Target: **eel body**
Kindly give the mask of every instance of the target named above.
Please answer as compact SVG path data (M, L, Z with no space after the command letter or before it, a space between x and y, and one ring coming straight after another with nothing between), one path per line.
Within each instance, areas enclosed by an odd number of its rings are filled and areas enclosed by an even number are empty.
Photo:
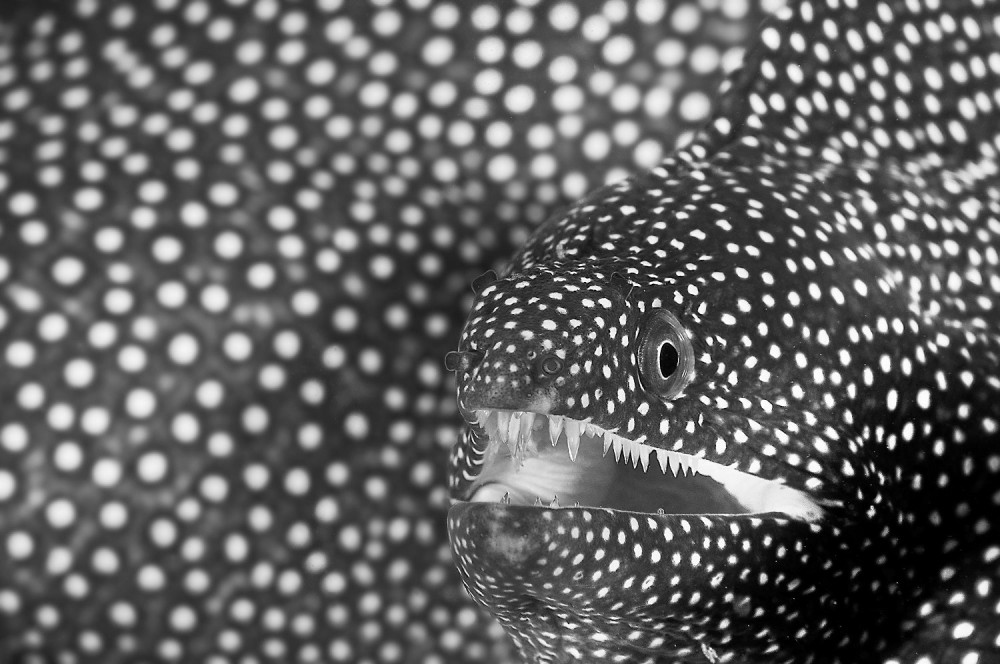
M477 281L475 303L450 365L458 374L458 401L468 429L452 453L449 525L454 557L470 594L500 620L527 662L861 662L986 664L1000 661L1000 144L1000 7L994 2L796 1L762 26L743 68L730 79L713 120L692 142L650 170L597 190L540 227L503 272Z

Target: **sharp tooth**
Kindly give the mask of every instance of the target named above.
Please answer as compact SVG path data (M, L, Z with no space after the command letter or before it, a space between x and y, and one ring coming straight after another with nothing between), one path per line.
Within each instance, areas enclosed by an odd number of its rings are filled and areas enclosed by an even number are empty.
M581 422L567 418L565 421L565 433L567 440L568 447L570 451L570 459L575 460L579 447Z
M551 508L556 508L560 507L558 500L558 498L555 494L552 500L549 504L550 509Z
M625 439L623 445L625 452L624 454L626 462L631 462L634 469L638 464L638 453L637 444Z
M602 429L595 425L591 423L586 423L586 434L590 436L600 436L602 433Z
M622 456L625 440L622 438L615 435L612 439L612 444L614 452L615 461L618 462L620 461Z
M511 450L512 454L516 454L516 450L520 449L521 443L519 434L520 430L520 422L522 413L514 411L508 421L507 432L507 442L508 446Z
M557 445L558 439L562 432L564 422L564 418L561 416L549 416L549 433L552 446Z
M577 458L579 449L580 441L580 437L578 436L571 437L567 435L568 450L569 456L571 460L575 462Z
M513 413L509 411L496 411L496 420L497 438L502 442L506 443L510 447L508 440L508 428L509 422Z
M670 454L668 457L671 471L674 477L677 477L679 472L683 472L683 466L681 461L676 454Z
M611 432L606 431L603 436L603 454L605 457L615 437Z
M510 496L509 492L505 492L505 493L501 499L501 504L506 505L510 505Z
M689 470L692 475L697 474L698 468L698 458L687 454L679 453L677 455L679 459L679 465L682 473L686 475Z
M658 449L656 451L656 457L660 467L663 474L667 474L669 455L666 450Z
M648 471L649 463L649 458L651 450L648 446L637 444L637 450L639 455L639 459L643 468L644 472Z
M573 505L574 508L578 508L581 507L581 503L579 501L575 501Z
M531 431L533 427L536 414L532 412L525 412L521 414L520 427L520 438L526 440L531 438Z
M679 475L686 476L688 468L688 462L686 456L688 456L680 453L677 455L679 471Z
M540 497L536 496L534 503L534 506L543 506L543 504Z

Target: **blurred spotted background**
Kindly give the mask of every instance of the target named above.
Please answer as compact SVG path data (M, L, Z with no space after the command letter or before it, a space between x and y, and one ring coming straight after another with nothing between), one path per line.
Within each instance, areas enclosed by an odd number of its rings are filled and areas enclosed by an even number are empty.
M502 631L468 600L453 567L445 530L447 453L457 434L454 386L441 357L455 345L475 275L503 262L540 221L592 188L654 163L705 121L723 73L739 64L742 46L763 14L779 3L732 0L488 2L310 0L69 0L5 4L0 11L0 663L506 662L512 655Z

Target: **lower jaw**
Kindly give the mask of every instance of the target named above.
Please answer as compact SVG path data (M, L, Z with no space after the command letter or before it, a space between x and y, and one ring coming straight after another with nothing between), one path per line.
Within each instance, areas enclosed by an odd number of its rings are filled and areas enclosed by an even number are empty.
M814 560L775 557L773 548L748 552L744 546L774 538L780 543L817 551L830 543L830 532L774 514L699 515L648 514L589 507L551 509L512 504L460 501L450 508L447 520L453 558L472 599L500 618L506 630L515 635L525 661L533 661L534 647L551 646L538 652L554 653L551 662L576 644L581 650L564 661L612 661L611 655L627 655L621 661L647 661L655 652L655 661L714 661L699 647L704 633L688 630L690 624L716 625L721 612L730 612L740 633L726 645L739 662L764 638L769 648L772 635L759 633L747 617L755 606L771 607L767 615L781 615L790 602L808 603L808 615L825 615L827 594L803 592L803 588L781 583L772 588L760 585L757 575L745 575L746 565L724 562L737 556L751 566L757 562L773 575L816 573ZM776 661L774 652L761 650L753 661ZM675 597L705 596L702 604L673 601ZM634 636L637 629L649 633L644 644ZM609 656L589 657L598 646ZM789 628L788 644L799 643ZM655 586L645 586L655 576ZM705 615L704 623L692 620ZM599 643L591 635L600 632Z

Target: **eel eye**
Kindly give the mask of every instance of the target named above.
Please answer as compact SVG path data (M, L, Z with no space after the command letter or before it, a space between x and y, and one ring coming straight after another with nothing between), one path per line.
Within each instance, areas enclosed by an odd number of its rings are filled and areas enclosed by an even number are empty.
M678 319L666 310L655 310L646 317L640 330L638 341L638 359L640 379L646 389L655 393L664 400L673 399L689 384L694 375L694 350L686 331Z
M562 369L563 363L557 356L547 356L542 362L542 369L546 374L551 375L557 374Z

